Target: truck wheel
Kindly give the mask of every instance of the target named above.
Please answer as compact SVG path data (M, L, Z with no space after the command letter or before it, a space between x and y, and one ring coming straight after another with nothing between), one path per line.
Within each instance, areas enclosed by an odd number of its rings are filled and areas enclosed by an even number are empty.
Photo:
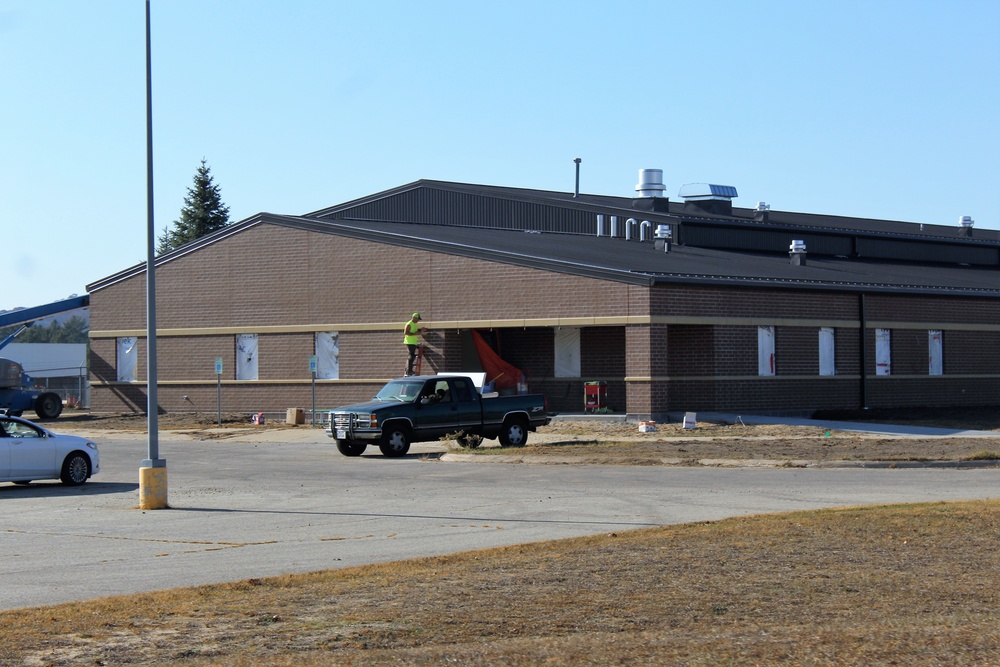
M503 427L499 435L499 441L502 447L522 447L526 445L528 435L527 426L523 419L517 418L513 418L504 423Z
M40 420L55 419L61 414L62 408L62 400L56 393L43 393L36 398L34 405L34 410Z
M344 440L336 440L336 447L341 454L345 456L354 457L360 456L366 449L367 445L364 443L357 443Z
M77 486L83 484L87 480L90 475L90 465L89 461L85 455L79 452L72 452L66 459L63 464L60 478L63 484L71 486Z
M408 452L410 445L410 437L408 429L404 426L390 426L384 428L381 441L380 449L383 454L388 457L402 457Z

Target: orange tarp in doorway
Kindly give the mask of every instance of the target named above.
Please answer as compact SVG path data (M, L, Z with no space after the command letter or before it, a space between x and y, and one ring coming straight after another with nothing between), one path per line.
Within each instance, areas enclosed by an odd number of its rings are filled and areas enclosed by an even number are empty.
M496 353L477 331L473 330L472 335L482 367L486 374L486 383L494 382L494 389L500 389L517 388L517 383L524 377L521 370L505 361Z

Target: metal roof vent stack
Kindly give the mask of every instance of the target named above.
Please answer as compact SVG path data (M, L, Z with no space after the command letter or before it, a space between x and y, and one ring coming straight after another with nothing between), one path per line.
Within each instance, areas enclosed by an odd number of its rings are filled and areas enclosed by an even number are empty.
M666 188L662 181L662 177L663 173L662 169L639 169L639 182L635 187L638 197L663 197Z
M583 161L578 157L573 160L575 164L575 183L574 198L579 198L580 180L580 163Z
M757 203L754 215L754 220L760 222L768 222L769 218L770 205L762 201Z
M959 230L960 236L968 237L972 237L973 233L974 221L971 216L961 216L959 220Z
M694 210L706 213L728 216L732 215L732 199L738 197L738 193L735 187L723 185L699 183L684 184L679 191L679 195L685 202L685 210Z
M661 212L669 212L669 199L664 196L666 188L662 181L663 170L659 169L639 169L639 182L635 187L636 194L632 202L632 209Z
M793 240L789 248L789 256L791 265L798 266L806 266L806 245L804 240Z
M659 251L669 252L672 238L672 229L670 225L666 224L658 224L654 232L654 248Z

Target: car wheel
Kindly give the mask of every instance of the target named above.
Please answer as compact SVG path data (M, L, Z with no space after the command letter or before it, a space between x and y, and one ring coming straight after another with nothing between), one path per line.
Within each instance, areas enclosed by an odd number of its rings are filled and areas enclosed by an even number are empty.
M337 440L336 445L338 450L342 455L350 457L356 457L361 455L366 449L367 445L364 443L357 443L344 440Z
M62 467L60 478L63 484L73 486L81 485L86 482L90 475L90 463L87 457L83 454L79 452L73 452L65 460Z
M481 435L475 434L464 433L456 438L457 443L463 448L474 449L478 448L484 439Z
M381 452L388 457L402 457L408 452L410 445L410 437L408 429L404 426L389 426L383 431L382 438L380 445Z
M528 433L526 424L523 419L516 418L506 421L499 435L499 440L502 447L522 447L526 445Z
M43 393L36 398L34 405L34 410L40 420L55 419L61 414L62 408L62 400L56 393Z

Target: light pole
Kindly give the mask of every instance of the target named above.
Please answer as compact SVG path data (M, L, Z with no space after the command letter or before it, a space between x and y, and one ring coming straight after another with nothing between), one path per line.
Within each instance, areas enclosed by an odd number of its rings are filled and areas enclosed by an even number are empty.
M150 18L150 0L146 0L146 64L147 152L147 381L148 453L140 468L140 509L161 509L167 507L167 474L166 461L158 456L158 414L155 287L155 236L153 194L153 163Z

